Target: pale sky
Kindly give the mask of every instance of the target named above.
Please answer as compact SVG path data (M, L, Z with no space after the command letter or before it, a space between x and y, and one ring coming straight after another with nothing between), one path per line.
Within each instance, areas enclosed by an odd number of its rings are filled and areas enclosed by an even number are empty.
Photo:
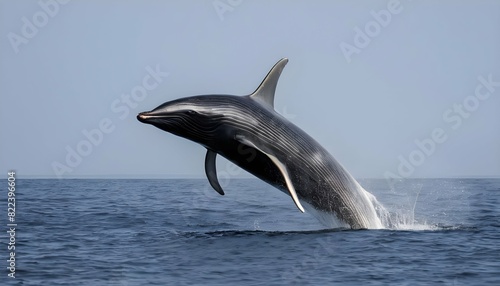
M276 94L276 109L317 140L356 177L383 177L389 173L405 177L500 177L500 1L239 1L235 0L205 1L93 1L72 0L11 1L1 0L0 7L0 168L4 173L13 168L19 176L56 177L204 177L204 147L137 121L136 114L177 98L203 94L223 94L246 95L253 91L276 61L285 56L290 59L280 78ZM220 159L217 168L226 176L246 176Z

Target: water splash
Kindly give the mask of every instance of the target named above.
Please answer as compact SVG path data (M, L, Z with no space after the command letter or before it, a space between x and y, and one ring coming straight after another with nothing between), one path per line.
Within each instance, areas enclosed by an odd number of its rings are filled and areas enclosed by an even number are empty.
M400 205L393 210L389 211L384 205L377 200L375 196L372 197L372 203L377 213L377 215L381 221L384 229L412 231L435 230L442 229L437 225L428 223L427 221L418 221L415 216L417 203L423 186L421 183L413 186L417 188L415 197L413 198L413 202L409 201L405 204ZM408 200L412 199L410 195L405 196Z
M390 210L383 205L372 193L366 191L360 185L360 189L368 200L375 212L373 213L367 212L367 221L373 222L368 229L384 229L391 230L414 231L439 230L444 228L436 224L429 223L426 221L419 221L415 215L419 198L423 185L417 184L409 187L403 196L402 192L398 192L398 196L399 202L391 206ZM338 219L335 214L319 211L312 206L303 202L306 211L315 217L321 224L330 229L349 229L350 226ZM410 193L415 193L414 197ZM394 190L392 193L395 194Z
M383 229L398 230L413 230L417 231L426 230L438 230L439 228L437 225L429 224L425 221L421 222L415 219L415 213L416 199L413 208L407 210L401 209L394 211L389 211L379 202L375 198L375 201L372 201L378 216L382 223Z
M350 227L348 224L343 222L337 218L335 214L322 211L318 210L310 204L306 202L301 202L305 209L307 213L309 213L315 217L321 224L330 229L349 229Z

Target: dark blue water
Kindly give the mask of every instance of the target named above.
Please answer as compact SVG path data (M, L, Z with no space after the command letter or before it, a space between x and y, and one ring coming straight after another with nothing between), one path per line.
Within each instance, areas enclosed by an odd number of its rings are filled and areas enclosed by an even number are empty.
M1 247L2 269L1 285L311 285L500 285L500 179L443 179L405 180L390 187L385 180L362 180L361 184L384 204L398 222L394 229L372 230L326 230L314 217L299 212L289 197L257 180L232 179L225 188L226 196L221 196L211 189L206 180L29 180L20 178L17 183L16 279L8 278L6 269L8 254L6 245ZM5 194L0 208L4 230L7 223ZM6 241L5 231L2 231L2 241Z

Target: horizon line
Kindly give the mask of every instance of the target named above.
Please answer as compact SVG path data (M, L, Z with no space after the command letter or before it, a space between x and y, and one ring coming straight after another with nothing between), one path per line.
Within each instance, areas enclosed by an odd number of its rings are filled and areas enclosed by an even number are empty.
M19 176L16 174L16 179L58 179L62 180L69 179L206 179L206 176L188 175L167 175L163 174L159 175L112 175L87 175L67 176L59 178L55 176L37 175L23 175ZM417 177L399 178L395 178L395 180L413 179L500 179L500 176L490 176L470 175L465 176L447 176L439 177L441 176ZM258 179L257 177L251 176L235 176L230 179ZM388 178L380 177L357 177L356 180L371 179L381 179L385 180ZM2 176L3 179L7 179L7 176Z

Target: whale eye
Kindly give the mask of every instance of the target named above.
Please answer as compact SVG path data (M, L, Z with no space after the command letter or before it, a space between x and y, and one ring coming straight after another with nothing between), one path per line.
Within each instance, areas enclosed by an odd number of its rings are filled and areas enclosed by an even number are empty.
M198 114L196 111L192 110L187 110L186 114L187 113L189 115L194 115Z

